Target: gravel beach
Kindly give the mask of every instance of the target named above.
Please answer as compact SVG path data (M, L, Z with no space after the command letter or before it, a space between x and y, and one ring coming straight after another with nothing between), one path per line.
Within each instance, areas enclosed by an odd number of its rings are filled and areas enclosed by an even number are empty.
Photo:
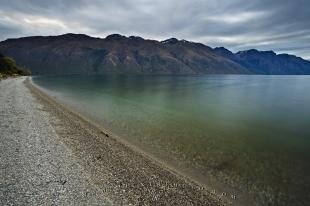
M40 90L24 77L9 79L0 82L0 181L0 205L213 205L230 205L189 179L183 176L131 146L73 112L61 105Z

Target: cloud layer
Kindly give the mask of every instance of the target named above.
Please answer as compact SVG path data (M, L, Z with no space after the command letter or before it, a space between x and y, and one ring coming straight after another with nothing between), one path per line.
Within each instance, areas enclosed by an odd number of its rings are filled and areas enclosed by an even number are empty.
M15 37L34 35L56 35L66 33L84 33L92 36L103 37L112 33L120 33L126 35L137 35L147 38L161 40L172 37L205 43L210 46L224 46L234 51L243 50L253 48L264 50L273 50L279 53L290 53L310 59L310 0L304 0L217 0L126 0L55 0L51 1L31 0L0 0L0 40Z

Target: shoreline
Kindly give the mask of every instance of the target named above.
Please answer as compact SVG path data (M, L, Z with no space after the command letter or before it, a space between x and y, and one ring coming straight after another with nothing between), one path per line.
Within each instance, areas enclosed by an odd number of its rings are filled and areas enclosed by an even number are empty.
M23 82L25 77L7 79L0 82L0 170L0 205L112 205L110 200L89 177L79 163L78 159L74 156L72 152L62 141L51 125L52 115L44 110L43 106L30 92Z
M149 205L170 205L174 204L181 205L231 205L231 203L218 196L213 194L194 180L179 172L175 169L155 158L147 154L138 148L87 119L58 102L43 91L27 78L25 85L38 100L43 104L45 109L58 120L51 124L55 129L56 133L61 137L63 141L74 153L80 159L80 163L91 175L91 179L93 179L97 186L102 187L104 193L112 199L116 204ZM111 186L106 187L104 182L107 182ZM124 199L119 200L120 196Z

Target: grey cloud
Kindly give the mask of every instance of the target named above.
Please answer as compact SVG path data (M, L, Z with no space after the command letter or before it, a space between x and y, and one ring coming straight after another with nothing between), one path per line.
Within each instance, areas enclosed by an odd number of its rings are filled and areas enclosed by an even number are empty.
M14 36L16 33L20 33L21 32L18 28L14 27L10 27L9 25L2 24L0 21L0 39L3 39Z
M0 41L9 37L16 37L28 35L54 35L67 32L84 33L95 36L103 37L111 33L120 33L126 35L140 35L146 38L154 38L160 40L171 37L201 42L211 46L225 46L234 51L252 48L281 52L286 51L293 54L301 55L306 58L310 58L309 42L310 30L310 0L233 0L159 0L155 1L147 0L115 0L111 1L103 0L56 0L52 1L32 0L0 0Z

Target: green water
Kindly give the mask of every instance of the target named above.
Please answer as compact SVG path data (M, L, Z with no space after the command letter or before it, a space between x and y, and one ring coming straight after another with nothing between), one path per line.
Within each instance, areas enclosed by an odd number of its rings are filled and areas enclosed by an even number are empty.
M84 76L72 75L74 76L42 76L33 78L33 82L44 89L60 101L83 114L94 121L147 152L159 158L205 185L214 192L223 195L236 204L245 205L309 205L310 198L310 76L239 76L235 75L203 76Z

